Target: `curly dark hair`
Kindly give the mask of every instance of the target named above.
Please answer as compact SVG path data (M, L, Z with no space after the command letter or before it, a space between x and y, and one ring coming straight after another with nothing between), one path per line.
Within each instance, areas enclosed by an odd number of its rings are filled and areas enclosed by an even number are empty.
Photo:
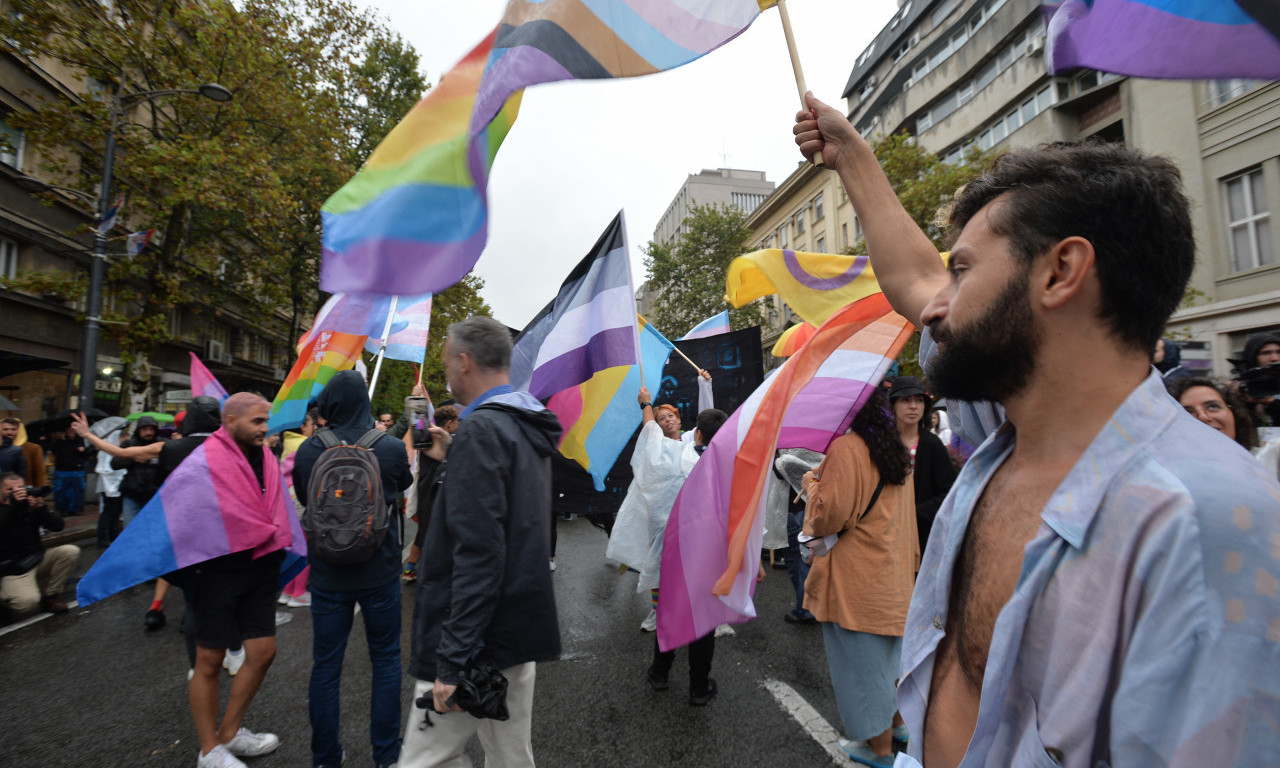
M1100 313L1115 338L1132 349L1151 350L1163 333L1167 319L1181 301L1194 264L1195 243L1180 172L1170 160L1145 154L1124 145L1093 140L1080 143L1054 143L1016 149L998 157L988 171L962 189L954 201L948 226L953 237L985 206L1005 194L1006 204L994 210L989 221L992 231L1008 238L1012 250L1025 267L1059 241L1072 236L1082 237L1093 245L1097 275L1101 288Z
M1234 417L1236 442L1248 450L1260 445L1256 426L1247 407L1237 392L1231 387L1209 377L1192 376L1177 379L1167 383L1167 389L1174 399L1180 401L1183 394L1189 389L1196 387L1204 387L1211 388L1219 394Z
M910 456L899 435L892 414L888 408L886 395L882 387L874 387L870 397L855 417L851 426L851 431L861 437L867 446L872 460L886 484L899 485L904 484L909 476Z

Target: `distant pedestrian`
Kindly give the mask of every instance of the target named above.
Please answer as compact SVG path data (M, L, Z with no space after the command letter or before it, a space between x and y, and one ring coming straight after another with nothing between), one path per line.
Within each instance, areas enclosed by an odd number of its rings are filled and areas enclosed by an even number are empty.
M0 472L12 472L25 477L27 472L26 460L21 447L15 444L21 423L17 418L10 417L0 420Z
M51 444L51 451L54 456L54 484L55 510L65 516L78 515L83 510L86 466L94 452L70 428Z

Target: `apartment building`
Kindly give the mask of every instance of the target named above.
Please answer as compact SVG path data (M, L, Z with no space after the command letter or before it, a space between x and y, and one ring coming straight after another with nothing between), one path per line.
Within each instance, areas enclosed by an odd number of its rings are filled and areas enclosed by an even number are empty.
M71 194L33 195L18 181L27 175L52 183L41 168L42 153L80 151L66 147L35 147L9 119L13 113L32 109L41 98L82 99L94 85L49 62L31 58L0 44L0 276L8 278L35 270L57 275L88 275L95 217L91 205ZM175 411L191 399L188 352L196 352L230 391L251 390L274 396L292 359L288 312L264 310L247 300L231 299L214 306L201 305L197 287L192 289L193 306L173 309L169 319L170 341L157 347L150 359L150 409ZM0 393L19 404L23 420L41 419L74 405L79 388L86 296L50 292L0 291ZM122 360L108 328L104 325L96 362L95 407L110 413L127 413L130 407ZM151 222L129 221L127 204L108 248L109 259L125 258L122 232L157 226ZM99 174L96 157L86 164L74 187L95 198ZM104 292L104 309L129 315L133 300L127 291L120 295ZM128 179L117 179L114 188L121 189Z
M754 210L773 192L775 184L767 180L763 171L718 168L714 169L704 169L697 174L690 174L663 214L655 228L653 241L665 245L673 244L681 238L683 223L695 205L730 205L748 214Z
M1192 207L1199 256L1186 306L1171 318L1168 331L1184 341L1184 363L1224 376L1249 334L1280 330L1280 233L1270 226L1270 201L1280 200L1280 84L1256 81L1165 81L1125 77L1083 69L1050 77L1044 56L1046 30L1039 0L904 0L873 41L856 56L844 91L848 119L869 139L906 131L923 147L953 162L970 146L996 149L1091 137L1124 142L1148 152L1168 156L1180 167ZM813 232L800 232L794 213L812 209L812 195L835 184L832 173L802 165L752 217L757 243L799 248L815 245ZM843 226L856 241L857 221L837 203L835 244L843 244Z

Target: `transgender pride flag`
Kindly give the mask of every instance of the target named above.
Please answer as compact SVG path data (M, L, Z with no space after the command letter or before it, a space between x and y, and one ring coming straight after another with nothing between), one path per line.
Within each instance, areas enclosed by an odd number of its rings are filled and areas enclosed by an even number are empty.
M724 310L698 324L679 340L686 340L699 339L730 332L729 310Z
M343 292L333 294L317 314L310 329L303 335L298 344L298 350L313 342L323 330L368 337L365 350L376 355L381 347L382 335L387 329L387 319L394 306L394 313L385 347L384 357L421 364L424 360L429 333L433 297L431 293L416 295L394 295L375 293Z
M609 368L636 363L639 332L625 234L624 218L621 211L605 230L591 250L564 281L555 299L544 308L515 339L510 369L510 382L515 390L528 392L540 400L585 382L598 372Z
M661 593L658 605L658 643L664 651L690 643L724 623L742 623L756 616L752 600L759 560L764 512L776 449L801 448L824 452L835 437L845 432L914 329L904 318L894 313L881 292L851 304L831 317L805 346L790 358L774 377L762 384L719 430L685 482L676 501L665 532L661 571Z

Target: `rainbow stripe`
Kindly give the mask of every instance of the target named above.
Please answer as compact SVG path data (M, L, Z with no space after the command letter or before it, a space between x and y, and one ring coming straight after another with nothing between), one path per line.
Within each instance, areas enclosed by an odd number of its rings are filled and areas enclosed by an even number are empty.
M773 476L771 468L777 448L805 448L825 453L832 439L846 430L913 331L911 324L893 312L883 294L874 294L841 310L744 403L718 432L680 490L665 532L661 573L662 595L658 609L658 642L663 651L679 647L707 634L721 623L741 623L755 616L752 597L759 560L765 503Z
M796 353L817 331L816 327L806 322L802 322L787 329L780 336L770 353L775 357L788 357Z
M229 396L227 391L193 352L190 352L190 373L192 396L212 396L220 403L224 402Z
M1070 0L1044 3L1046 12L1050 14L1046 58L1051 74L1081 66L1124 75L1152 78L1193 79L1245 78L1280 79L1280 16L1272 2L1235 2L1231 0ZM1274 25L1269 32L1247 8Z
M282 566L281 584L285 583L302 567L307 548L293 504L286 491L278 463L270 450L263 446L263 491L242 450L224 429L219 429L184 459L111 547L98 559L77 585L77 598L83 606L154 577L228 554L249 550L255 558L283 548L292 555Z
M300 427L304 421L308 405L338 371L352 368L359 358L366 341L366 336L327 331L322 331L303 349L278 393L271 407L268 428L270 434Z
M511 0L499 25L440 81L371 154L361 171L322 206L324 237L321 288L329 292L366 291L392 294L438 292L461 280L479 258L488 236L487 179L497 151L515 122L524 87L554 81L638 76L676 67L698 58L737 36L774 0Z
M546 406L558 416L563 429L560 445L560 454L575 461L590 473L597 491L605 490L604 479L642 421L636 398L641 386L641 366L626 365L613 367L598 372L586 382L553 395ZM644 374L643 385L656 395L660 388L665 363L674 346L655 328L640 317L640 357Z

